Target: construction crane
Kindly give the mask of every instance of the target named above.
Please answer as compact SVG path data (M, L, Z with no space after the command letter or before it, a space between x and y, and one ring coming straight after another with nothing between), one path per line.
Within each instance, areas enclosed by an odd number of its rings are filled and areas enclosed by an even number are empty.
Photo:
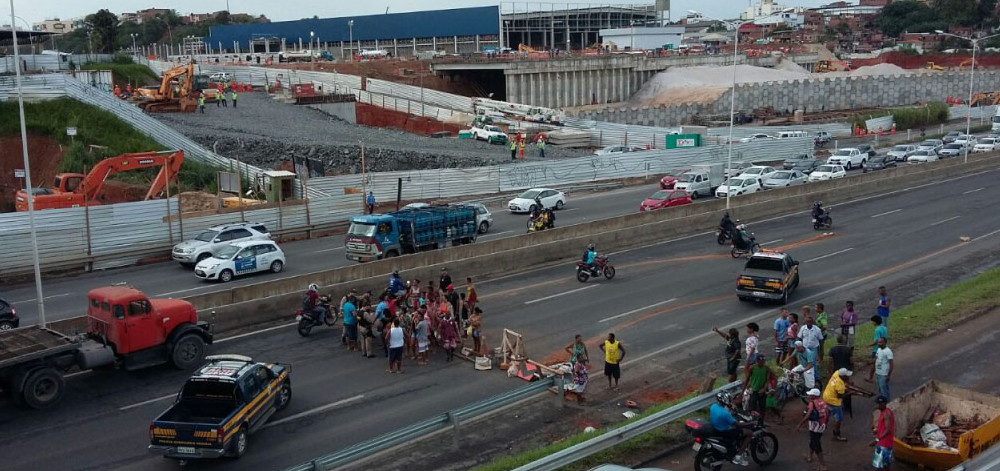
M197 100L193 92L194 68L194 63L190 62L187 64L174 67L164 72L159 87L143 87L138 90L141 100L138 106L148 112L194 112L197 107Z
M86 175L75 173L61 173L56 175L53 188L35 188L31 190L35 210L92 206L103 204L100 199L105 181L115 173L159 166L161 170L154 179L144 199L148 200L161 196L166 190L169 183L175 180L184 160L184 150L124 154L102 160ZM15 206L17 211L28 211L28 191L20 190L16 193Z

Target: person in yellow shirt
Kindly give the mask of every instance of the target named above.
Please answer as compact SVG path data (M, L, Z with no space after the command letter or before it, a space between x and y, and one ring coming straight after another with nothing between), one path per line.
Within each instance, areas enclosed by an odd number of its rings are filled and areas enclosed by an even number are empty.
M854 372L845 368L842 368L832 374L830 379L823 392L823 399L829 407L829 413L834 422L833 429L834 439L838 441L846 441L846 438L841 435L841 424L843 420L843 404L844 398L848 395L847 388L847 382Z
M615 390L618 388L618 384L621 374L620 367L620 363L625 356L626 352L624 346L620 341L616 340L614 333L609 333L608 337L600 347L605 354L605 374L608 378L609 384L609 389Z

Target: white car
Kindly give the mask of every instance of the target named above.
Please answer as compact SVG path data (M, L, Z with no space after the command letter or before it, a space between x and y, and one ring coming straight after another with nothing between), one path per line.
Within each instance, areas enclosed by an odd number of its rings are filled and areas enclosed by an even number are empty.
M725 178L728 178L732 176L737 176L741 174L744 170L754 165L747 162L737 161L732 163L731 170L732 175L730 175L730 168L724 168L723 173Z
M920 151L916 151L910 155L907 159L907 163L921 163L932 162L938 160L938 156L934 151L930 150L922 150Z
M773 174L778 171L774 167L768 166L752 166L743 170L740 174L741 177L754 177L759 178L762 182L767 180Z
M836 165L845 167L848 170L855 167L863 167L865 162L866 164L868 155L857 148L842 148L837 150L828 158L827 163L829 165Z
M828 164L826 165L822 165L816 168L808 177L808 181L812 182L819 181L842 178L846 177L846 171L844 167L840 165L834 165Z
M232 78L231 74L224 72L218 72L210 75L208 79L212 82L221 83L226 83L231 82Z
M637 146L632 146L614 145L605 147L595 152L595 155L614 155L637 151L646 150L644 148Z
M987 137L978 139L971 152L974 153L992 152L1000 148L1000 139Z
M262 224L248 222L214 226L198 234L194 239L181 242L174 246L171 255L173 260L178 261L181 265L190 267L211 256L216 251L234 242L253 240L270 240L270 235L266 227Z
M917 145L917 150L932 150L936 152L941 149L944 145L943 141L939 139L930 139L923 141Z
M740 175L724 182L721 186L716 189L715 197L724 198L730 196L735 196L762 191L761 179L755 176L744 175Z
M509 201L508 206L509 211L513 213L524 212L531 212L532 209L542 209L537 207L536 200L540 200L541 204L544 208L562 209L566 202L566 195L562 192L557 190L544 188L536 188L527 190L515 198Z
M978 140L975 136L968 134L961 134L952 142L955 144L960 144L968 146L974 146Z
M897 161L906 161L909 156L919 148L916 145L903 144L894 146L891 150L887 152L887 155L891 157Z
M282 271L286 260L283 252L275 242L270 240L252 240L233 243L218 250L213 256L200 261L195 267L194 273L198 278L222 282L229 282L236 276L266 271L277 273Z
M966 147L961 144L950 143L945 145L937 151L937 155L941 158L952 157L958 156L964 154Z
M775 137L764 133L758 133L747 137L739 139L739 142L743 143L759 141L760 140L771 140L776 139Z
M803 184L807 182L807 176L798 170L782 170L774 173L764 180L764 188L776 188L785 187Z

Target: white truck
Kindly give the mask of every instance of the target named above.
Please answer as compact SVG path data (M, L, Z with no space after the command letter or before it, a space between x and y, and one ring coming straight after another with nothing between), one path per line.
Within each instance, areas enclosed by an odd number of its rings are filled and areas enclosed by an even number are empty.
M1000 107L998 107L992 119L991 130L994 131L1000 131Z
M476 140L484 140L491 144L504 144L507 142L508 138L505 132L500 128L498 126L485 124L487 125L476 125L471 128L472 137Z
M692 165L690 170L680 175L675 182L675 189L679 190L683 190L690 194L693 200L700 196L711 196L717 187L721 185L723 180L723 164L719 163L713 164L706 164Z

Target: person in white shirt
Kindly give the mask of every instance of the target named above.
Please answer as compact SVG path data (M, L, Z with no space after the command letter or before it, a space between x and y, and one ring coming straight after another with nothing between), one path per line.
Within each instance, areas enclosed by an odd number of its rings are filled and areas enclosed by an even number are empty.
M823 337L823 331L819 326L815 325L815 319L811 316L807 316L805 319L805 324L799 330L799 337L806 349L811 350L818 355L818 350Z

